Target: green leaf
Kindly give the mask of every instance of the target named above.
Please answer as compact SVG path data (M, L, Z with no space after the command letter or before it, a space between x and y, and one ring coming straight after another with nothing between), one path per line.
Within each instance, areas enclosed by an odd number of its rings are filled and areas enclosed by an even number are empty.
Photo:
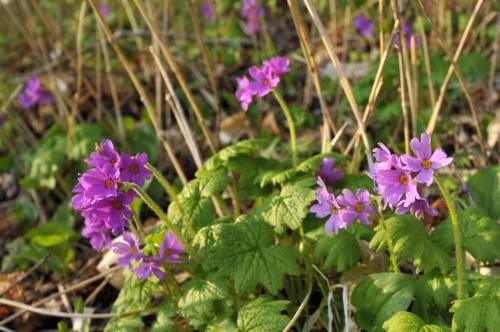
M489 218L487 214L483 209L476 207L469 207L463 211L457 211L457 214L462 244L464 248L468 251L478 260L484 262L489 262L493 263L496 258L500 258L500 247L497 245L500 238L500 225L495 221ZM431 234L430 239L442 248L448 254L452 252L455 247L452 222L450 216L449 218L437 226Z
M228 186L230 179L228 175L228 171L225 167L216 171L212 171L204 173L199 179L199 188L203 197L208 197L223 190Z
M383 328L388 332L404 332L408 331L417 332L451 332L451 328L444 326L442 326L427 324L419 317L411 313L404 311L399 311L392 317L383 324Z
M238 155L245 154L249 155L259 148L269 145L270 141L269 139L256 139L252 140L245 140L233 145L230 145L222 149L216 154L208 159L204 164L203 169L210 170L216 169L222 165L224 161L226 161L230 158Z
M144 327L144 323L142 321L140 314L135 315L122 317L116 317L110 320L106 326L103 332L137 332L140 328Z
M93 152L95 148L95 143L100 144L106 137L103 128L100 124L81 124L74 127L74 133L76 140L72 142L70 148L69 146L68 155L71 159L76 161L80 161L89 156L91 152Z
M500 203L499 205L497 199L500 194L500 167L499 165L478 170L467 182L467 187L470 191L470 193L478 206L484 208L492 219L496 220L500 219Z
M228 296L228 288L224 279L221 278L214 275L209 275L205 278L199 276L183 285L182 288L184 294L179 301L178 305L179 307L179 313L183 316L189 319L199 316L209 315L213 310L213 305L216 300L226 299Z
M311 177L305 181L301 180L288 183L283 186L279 195L271 194L256 211L256 214L260 215L268 223L276 227L276 233L283 233L288 225L291 229L299 228L308 211L308 208L311 202L315 197L314 190L309 187L315 179Z
M225 164L228 170L238 173L240 176L238 180L238 185L240 189L251 189L256 188L257 183L255 181L259 174L259 170L266 167L269 162L269 160L261 157L257 157L245 155L239 155L229 159Z
M500 278L493 278L488 287L485 287L477 292L474 297L463 300L456 300L450 310L454 315L452 325L453 331L472 331L496 331L500 325Z
M263 295L256 299L247 302L239 311L237 320L238 332L263 332L282 331L290 321L289 317L279 314L287 308L288 301L272 301L271 297Z
M55 188L56 181L55 180L55 173L60 172L60 168L66 157L66 136L55 136L50 139L37 150L34 155L31 164L29 178L35 180L41 186L50 189Z
M173 321L171 318L176 315L176 309L174 305L174 300L172 296L168 296L162 303L158 309L156 316L156 320L152 324L150 332L173 332L177 331L177 330Z
M153 295L162 290L161 286L151 278L144 280L138 279L134 272L126 272L126 277L124 285L118 297L115 301L112 308L112 312L120 313L145 309L147 305L150 301Z
M391 254L395 255L397 261L405 261L412 257L414 258L414 264L416 267L416 273L432 270L436 264L445 272L449 271L452 265L452 261L448 254L435 244L430 242L427 232L421 221L408 214L401 215L393 215L385 221L389 233L393 242L394 250ZM380 225L375 228L376 233L369 246L380 252L388 249L387 238L383 227Z
M355 320L358 325L364 329L370 331L375 327L382 328L383 323L391 317L398 311L406 311L411 303L415 294L416 288L416 280L413 276L400 273L377 273L365 277L355 288L351 297L352 304L357 310L355 316Z
M235 281L236 292L240 295L255 288L258 283L264 285L273 296L283 285L284 274L299 275L300 271L294 259L298 254L288 245L282 245L271 247L274 242L274 234L272 226L257 217L240 216L234 224L219 224L211 227L211 231L204 233L207 237L196 241L200 247L200 254L207 267L218 267L217 275L229 277Z
M336 164L335 163L336 168L339 168L337 162L345 162L348 158L344 155L328 152L326 153L319 154L305 160L299 164L296 168L297 171L302 172L318 172L320 169L324 158L331 158L335 160Z
M373 180L368 177L367 175L363 174L344 174L344 178L335 183L335 188L349 189L354 193L361 188L367 190L372 194L374 194L373 188L374 186Z
M200 185L201 179L196 179L189 182L178 196L181 205L185 213L187 218L191 223L195 231L203 227L211 224L215 219L215 208L211 200L206 195L216 183L204 179L207 189L203 186ZM186 232L187 230L183 224L181 213L176 203L171 203L169 206L167 215L169 219Z
M358 237L369 241L375 232L371 228L371 227L357 223L353 223L346 229L340 229L338 234L325 235L319 240L314 253L314 257L318 260L322 255L329 254L324 264L324 268L328 268L336 264L338 271L343 271L349 267L353 267L359 260L361 255L361 251L358 242Z
M142 153L147 153L148 157L148 162L154 165L158 157L158 148L157 143L152 143L158 141L156 133L154 129L151 125L145 125L145 124L138 127L134 126L134 128L130 130L126 130L126 140L132 151L136 151Z
M27 229L34 224L38 217L38 211L33 203L30 199L26 197L22 197L17 201L12 210L12 214L13 214L17 221L23 228Z
M457 293L457 285L456 272L452 271L451 273L446 274L436 268L430 272L426 274L417 281L416 290L416 297L411 312L423 318L427 321L429 320L429 316L427 312L428 308L428 304L434 303L443 309L447 307L447 303L450 296Z

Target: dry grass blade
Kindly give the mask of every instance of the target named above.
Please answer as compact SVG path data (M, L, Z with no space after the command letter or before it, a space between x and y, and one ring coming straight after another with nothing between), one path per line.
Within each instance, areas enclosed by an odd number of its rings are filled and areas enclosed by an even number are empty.
M365 125L361 117L358 106L355 99L349 82L343 72L340 61L337 55L328 35L325 30L313 5L310 0L304 0L310 14L326 47L332 61L339 75L341 85L345 93L354 114L359 127L365 148L365 152L369 167L373 164L373 159L371 153L371 147L367 135Z
M204 119L199 108L198 107L183 75L167 45L161 37L158 31L152 23L146 12L142 3L138 0L134 0L142 16L152 33L154 38L158 41L161 50L166 59L171 70L172 70L185 94L188 101L196 116L209 147L213 153L217 152L212 136L204 121Z
M476 128L477 133L479 140L479 144L481 149L486 161L487 160L486 149L485 144L480 125L475 105L464 78L457 64L458 58L456 54L452 59L452 55L439 31L436 29L436 25L428 14L426 9L421 0L419 2L426 16L429 21L431 26L435 32L441 45L447 56L450 60L451 64L449 71L450 73L450 69L454 71L461 85L463 91L469 104ZM479 9L482 2L482 0L475 6Z
M454 69L453 63L449 68L445 78L441 86L440 90L440 94L433 110L433 112L428 124L426 131L427 134L432 135L439 115L446 91L452 76ZM479 0L476 4L473 12L471 15L464 31L458 47L452 59L456 63L461 54L464 47L465 43L468 39L469 34L476 17L481 7L485 0ZM419 1L420 5L424 8L424 7L420 0Z

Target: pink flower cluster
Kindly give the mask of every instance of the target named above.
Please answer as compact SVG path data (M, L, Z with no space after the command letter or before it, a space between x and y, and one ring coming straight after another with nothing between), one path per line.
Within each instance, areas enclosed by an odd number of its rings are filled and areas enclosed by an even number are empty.
M428 134L423 133L420 140L413 138L410 143L411 148L417 157L416 158L405 154L400 157L391 153L387 147L383 144L379 143L380 148L375 148L373 151L377 163L373 164L371 173L366 173L375 181L375 191L383 196L384 204L384 209L388 204L390 208L398 207L396 213L401 214L406 213L413 207L415 212L415 216L418 217L424 208L430 215L437 215L437 211L429 205L427 199L421 196L421 188L425 185L430 186L433 182L433 176L434 170L447 166L452 162L453 158L447 156L445 152L439 148L432 153L431 144L431 139Z
M328 192L326 186L321 177L318 177L318 184L322 187L315 192L318 204L313 205L310 209L311 212L316 213L316 218L323 218L330 214L330 216L325 225L325 230L328 235L334 232L337 234L340 228L347 228L357 217L361 223L368 225L370 224L367 214L375 214L376 212L369 203L370 195L368 191L363 189L358 189L355 197L349 189L344 189L341 195L336 198L333 194Z
M85 227L82 231L83 237L90 238L91 246L98 251L104 244L110 249L111 241L110 235L118 235L123 233L124 227L129 226L128 219L134 214L129 208L136 194L131 190L122 193L119 188L120 182L132 182L139 186L144 185L144 179L149 179L151 171L145 167L149 157L144 153L138 154L133 158L127 154L120 155L115 151L111 140L104 140L99 147L96 143L96 151L91 153L90 158L86 158L85 162L94 167L83 174L78 179L79 183L73 189L75 195L72 199L71 203L74 208L81 211L82 215L85 219Z
M124 242L118 242L113 244L114 249L113 252L122 256L116 262L123 268L128 266L134 261L139 262L139 266L130 269L130 271L134 271L139 279L148 279L153 274L162 280L166 277L164 272L160 268L165 264L180 261L180 254L184 252L185 250L181 243L172 232L167 232L163 240L158 249L159 253L156 255L145 255L140 250L140 240L132 237L131 233L124 231L123 236Z
M246 24L249 31L252 34L260 31L259 17L262 17L266 14L265 9L257 5L257 0L242 0L243 6L241 10L240 15L247 20Z
M24 109L28 109L38 104L49 104L53 102L53 98L50 92L42 88L40 78L35 75L27 82L25 90L19 96L18 100L20 104Z
M246 111L248 110L248 106L252 101L252 97L255 95L262 97L268 94L272 89L279 84L281 75L289 71L289 61L285 58L279 56L275 56L269 60L263 61L262 68L253 65L249 70L249 75L256 81L250 81L245 75L241 78L237 78L237 82L240 88L236 92L236 96L241 105L242 109Z

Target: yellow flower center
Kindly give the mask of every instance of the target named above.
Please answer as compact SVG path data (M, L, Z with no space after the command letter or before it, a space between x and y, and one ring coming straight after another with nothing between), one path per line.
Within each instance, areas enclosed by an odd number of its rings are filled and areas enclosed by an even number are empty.
M357 210L355 211L359 213L364 211L364 207L365 208L363 204L359 203L356 203L358 204L355 204L354 209Z
M139 169L138 166L134 165L131 165L129 169L131 171L129 172L136 173L140 170Z
M332 204L331 209L332 213L334 214L338 214L338 209L334 206Z
M270 82L268 79L265 79L263 82L264 85L267 86L271 83Z
M408 178L406 174L402 174L399 176L399 180L401 184L407 185L409 182Z
M120 209L122 207L122 203L119 201L113 201L111 204L113 208L118 209Z
M110 188L114 186L114 181L111 179L107 179L105 182L105 186L106 188Z
M130 247L130 253L132 254L136 254L137 252L136 248L134 247Z
M421 166L425 169L429 169L431 167L432 161L431 163L430 159L425 159L421 162Z
M112 166L114 166L117 161L116 157L115 159L114 157L111 161Z
M171 253L171 249L170 248L166 248L164 251L164 255L167 256Z

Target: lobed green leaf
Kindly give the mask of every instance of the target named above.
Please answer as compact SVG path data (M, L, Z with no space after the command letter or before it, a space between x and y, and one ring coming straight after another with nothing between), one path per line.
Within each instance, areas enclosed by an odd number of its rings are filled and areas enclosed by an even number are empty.
M285 310L289 301L272 301L272 298L268 296L261 296L258 298L247 302L239 311L237 320L238 332L263 332L282 331L290 321L290 318L284 315L281 315L281 311Z
M427 324L419 317L411 313L404 311L399 311L392 317L383 324L383 328L388 332L404 332L408 331L417 332L451 332L451 328L444 326L435 325L431 324Z

